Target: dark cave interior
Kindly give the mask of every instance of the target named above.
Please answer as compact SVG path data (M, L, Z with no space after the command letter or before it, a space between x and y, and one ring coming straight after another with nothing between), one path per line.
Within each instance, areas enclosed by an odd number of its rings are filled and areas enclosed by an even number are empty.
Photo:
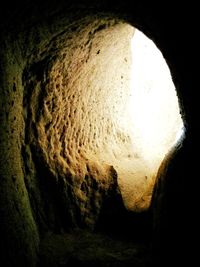
M195 21L196 7L191 4L177 7L166 1L158 4L141 1L79 1L20 1L13 3L9 0L0 11L0 174L0 266L28 266L32 267L85 266L165 266L186 264L193 267L197 256L193 239L198 239L198 203L197 169L198 129L198 93L195 75L196 48ZM119 175L114 165L124 165L121 155L129 150L129 139L117 123L117 119L110 119L109 114L118 114L115 105L109 105L115 100L113 95L122 92L126 85L127 60L118 52L122 49L128 59L127 40L122 40L122 33L130 31L123 26L124 22L136 27L152 39L162 53L169 67L177 91L181 113L186 129L185 139L174 147L161 163L155 182L152 198L148 210L126 210L118 181ZM98 97L105 100L97 106L97 111L90 119L90 103L93 99L89 89L98 87L102 89ZM103 33L108 40L115 38L115 53L120 54L114 63L117 67L123 59L123 74L109 64L114 49L108 42L103 44ZM106 72L96 72L96 68L103 66L110 71L110 84L105 78ZM122 89L111 94L111 86L118 88L119 82ZM104 116L100 122L101 107ZM77 112L78 104L83 115ZM95 121L97 126L91 126L91 121Z

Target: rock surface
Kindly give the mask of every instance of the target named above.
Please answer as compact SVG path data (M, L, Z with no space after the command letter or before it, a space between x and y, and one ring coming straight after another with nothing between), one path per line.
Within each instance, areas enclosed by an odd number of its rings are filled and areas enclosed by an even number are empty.
M198 131L199 116L198 111L198 90L193 86L196 67L196 32L193 13L195 9L193 4L176 8L167 2L154 5L153 2L129 1L90 1L85 5L80 1L40 1L25 1L21 0L14 3L8 0L0 10L0 144L0 262L1 266L36 266L38 261L39 243L49 231L60 233L65 232L68 228L77 226L93 228L98 218L102 213L104 222L111 209L101 207L110 207L104 197L108 196L119 201L115 208L123 208L117 181L118 177L113 163L120 154L122 144L125 152L129 150L129 137L120 130L124 127L114 116L112 120L108 120L108 129L104 123L107 119L107 112L117 114L122 112L123 106L116 110L116 106L110 105L111 100L107 94L112 86L106 84L106 71L100 77L93 66L102 62L102 54L106 59L106 67L111 68L109 59L114 56L108 43L107 52L103 49L104 45L99 42L104 31L106 38L111 38L111 28L117 40L115 50L121 49L127 40L120 42L119 28L121 33L128 31L129 36L133 33L124 26L124 22L134 25L142 30L154 40L163 53L170 67L184 111L184 117L187 122L187 143L176 157L175 163L168 174L171 178L160 185L155 202L156 224L159 230L155 235L165 237L154 250L157 257L162 251L161 266L175 261L179 265L188 261L190 266L195 262L194 243L191 239L199 228L195 225L198 206L198 189L197 182L198 172L194 166L198 166L196 153L199 140ZM96 89L92 92L108 98L101 104L95 102L95 111L90 119L96 121L98 130L92 125L90 130L90 120L84 122L82 115L88 117L87 112L93 99L87 89L92 85ZM126 81L125 76L112 69L112 83L120 82L120 89L113 92L120 94ZM178 213L172 209L174 201L180 204L181 208ZM119 57L116 65L122 62L124 67L128 67L124 58ZM107 129L115 139L110 150L111 135L107 134ZM79 84L78 78L86 76L89 78ZM98 81L103 78L104 83L102 89ZM173 253L167 253L173 242ZM89 81L93 72L96 81ZM79 120L76 128L72 118ZM164 196L159 204L158 196L163 195L164 190ZM67 99L72 103L70 110L66 100ZM72 89L78 93L73 99ZM181 253L176 253L176 247L180 247ZM70 123L70 132L65 128ZM186 37L186 33L190 33L191 39ZM116 219L110 226L118 224ZM89 66L89 72L86 71L85 65ZM78 119L77 108L81 113ZM105 149L102 155L102 144ZM67 142L72 137L73 142ZM93 135L97 132L98 138ZM80 96L85 102L80 101ZM60 113L66 109L66 113ZM135 225L134 230L139 229ZM81 254L76 258L82 258Z
M140 267L149 267L151 263L150 250L149 244L136 243L129 241L117 239L112 239L111 237L100 234L92 234L88 232L80 231L74 231L73 234L71 233L63 235L56 235L49 232L41 243L40 265L38 265L42 267L73 266L107 266L114 267L118 266L125 267L131 266Z

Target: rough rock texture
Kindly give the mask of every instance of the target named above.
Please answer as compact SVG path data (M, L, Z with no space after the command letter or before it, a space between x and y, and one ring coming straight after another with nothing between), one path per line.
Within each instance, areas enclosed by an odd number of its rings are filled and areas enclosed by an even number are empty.
M0 72L5 74L1 76L0 118L0 147L1 151L0 156L0 179L1 183L0 190L0 223L1 239L0 246L2 267L9 258L9 266L14 266L16 262L23 266L35 266L35 262L39 240L38 232L36 224L34 220L27 190L25 185L23 167L23 163L21 159L22 139L24 128L22 112L22 97L23 93L21 77L23 66L23 62L20 51L15 46L15 51L4 42L5 47L1 52L1 63ZM17 53L15 59L13 56L16 51ZM30 237L32 240L30 243Z
M23 77L25 89L24 110L26 128L25 135L24 162L31 164L33 157L40 158L54 179L55 184L60 183L64 186L62 199L62 205L66 210L71 210L70 220L75 223L78 219L74 217L79 216L84 224L94 225L101 207L102 201L108 189L113 183L118 184L126 207L131 210L138 211L148 208L151 199L151 195L157 170L163 155L157 148L154 160L145 158L142 145L137 145L137 129L132 120L129 108L129 100L131 92L131 76L132 58L130 45L134 32L134 28L121 20L108 17L98 18L90 15L66 25L67 30L56 36L31 56L25 69ZM169 113L165 112L171 124L165 130L169 137L163 142L167 143L174 138L174 133L171 129L181 118L170 119ZM64 192L70 191L75 203L77 215L73 215L68 198ZM170 108L166 103L165 107L171 111L178 109L173 99L169 100ZM112 181L112 171L115 171L115 182ZM34 175L40 177L39 173Z
M77 117L75 102L82 103L70 92L64 90L66 83L69 90L76 89L77 93L84 90L85 102L80 108L89 108L90 97L87 90L89 83L78 85L77 80L66 76L74 71L78 76L86 75L84 66L87 59L90 66L90 72L94 71L92 59L86 57L91 53L99 60L105 51L100 47L94 45L103 32L108 32L116 24L117 29L122 26L119 22L125 21L141 29L155 40L169 63L184 111L185 119L187 123L187 140L175 158L174 163L166 176L171 178L159 186L155 199L155 218L158 231L155 236L163 236L161 242L155 238L155 256L162 255L160 266L170 265L170 261L178 263L192 262L195 258L192 242L184 242L188 238L195 235L194 219L198 201L194 198L198 195L195 189L197 173L193 166L198 166L195 154L198 142L198 115L197 110L198 90L193 90L193 61L196 57L195 52L195 35L191 33L193 41L192 46L184 34L195 26L192 17L186 21L191 9L182 3L181 11L170 6L168 2L155 5L135 1L131 4L126 1L88 1L87 5L73 1L60 1L42 2L20 1L12 5L9 0L6 8L1 10L0 59L0 87L0 180L0 260L3 266L36 266L40 239L49 229L60 233L63 229L76 225L93 226L98 216L105 194L119 196L116 180L116 172L110 163L102 164L102 155L96 138L85 139L86 131L80 117L79 131L72 131L77 127L71 127L71 131L65 130L65 123L74 123L64 118ZM113 133L119 127L109 120L109 130L114 134L117 146L112 151L108 151L107 157L118 149L124 136ZM83 33L83 38L79 41L86 46L82 54L79 45L70 52L66 45L75 46L75 42L69 40L70 36L75 39L80 37L79 33ZM97 113L93 115L99 125L107 118L97 117L101 112L96 102ZM99 30L90 34L84 26L96 22L94 29ZM84 139L82 145L75 141L69 144L67 139L74 135L74 140ZM67 107L65 97L69 97L73 104L71 110ZM99 130L99 141L108 145L109 139L105 140ZM66 108L66 115L58 116L61 110ZM108 104L106 100L102 110L107 111ZM91 152L90 147L94 145L95 149L95 156ZM113 73L113 79L124 79ZM178 246L182 253L175 253ZM75 23L81 20L81 28ZM121 44L117 41L116 52ZM168 253L169 246L174 253ZM128 137L124 138L128 145ZM64 73L70 67L70 72ZM192 183L187 183L189 177ZM83 68L79 68L83 61ZM102 94L107 92L98 90ZM173 202L180 203L174 206ZM160 214L161 209L165 215ZM79 61L74 61L75 56ZM63 95L58 95L59 90ZM181 254L186 256L181 259ZM81 163L77 164L79 158ZM67 38L66 30L69 34ZM93 209L94 213L89 213Z
M133 34L133 29L128 25L113 19L95 19L91 17L86 18L73 24L67 31L51 40L42 50L37 52L38 61L31 56L30 61L24 72L24 84L27 95L24 99L24 111L26 128L24 149L24 159L27 166L26 170L30 175L30 179L35 179L42 183L41 179L46 179L45 183L49 184L48 177L42 177L41 168L46 169L55 187L49 190L58 190L60 195L56 198L61 207L62 216L66 217L65 226L72 224L94 226L101 208L103 200L112 190L117 192L117 174L112 165L112 158L116 157L122 150L130 145L128 133L124 133L119 118L127 114L123 114L128 95L126 88L129 78L130 50L126 50L130 44L130 39ZM34 157L37 162L34 167ZM119 64L123 67L118 68Z

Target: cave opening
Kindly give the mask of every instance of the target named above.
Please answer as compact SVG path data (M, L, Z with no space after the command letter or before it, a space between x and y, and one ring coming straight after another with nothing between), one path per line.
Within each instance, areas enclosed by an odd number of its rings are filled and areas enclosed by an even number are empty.
M24 99L24 111L26 123L26 143L24 147L24 161L29 162L26 167L26 173L33 173L34 181L27 181L27 187L32 200L32 206L41 229L48 228L53 235L48 233L42 242L43 264L51 265L50 260L54 261L46 248L46 244L56 242L57 257L62 246L68 247L67 242L71 242L72 246L81 246L77 240L77 236L85 242L93 252L99 242L101 250L104 242L112 242L105 239L111 236L115 240L130 242L134 245L118 245L128 247L130 254L122 256L122 262L125 257L138 259L140 252L146 250L143 254L145 260L149 261L149 246L152 236L152 213L150 209L152 195L158 169L165 156L173 146L182 134L183 124L181 117L176 93L167 64L155 44L137 29L122 20L110 18L95 18L87 17L70 26L67 31L54 38L40 51L29 60L29 64L24 72L24 83L27 93ZM88 238L94 241L94 247L88 244ZM41 208L39 212L35 210L36 206ZM105 248L112 253L110 246ZM82 235L77 229L84 230ZM76 258L84 256L80 253ZM88 252L89 258L92 253Z
M6 114L5 129L12 137L3 151L10 151L8 163L1 165L1 173L11 174L3 185L10 190L11 202L5 190L1 187L3 203L8 203L2 209L9 222L9 233L4 240L15 238L12 248L7 241L8 255L15 254L15 246L28 248L18 253L18 262L29 262L39 261L38 266L54 267L59 266L149 266L152 259L151 248L154 222L152 206L152 196L157 182L159 167L184 134L184 127L180 112L179 103L167 63L154 43L135 27L129 18L122 19L112 14L104 13L92 14L95 10L71 12L66 10L60 13L52 13L52 20L37 21L37 16L30 17L31 23L26 26L21 25L13 43L6 39L5 49L6 53L2 53L5 75L3 85L7 83L12 90L7 89L9 110ZM160 216L163 222L170 212L161 212L165 200L156 207L156 218L159 228ZM14 233L17 224L19 234ZM8 164L11 168L3 167ZM20 257L24 252L25 258ZM155 196L157 202L159 194Z

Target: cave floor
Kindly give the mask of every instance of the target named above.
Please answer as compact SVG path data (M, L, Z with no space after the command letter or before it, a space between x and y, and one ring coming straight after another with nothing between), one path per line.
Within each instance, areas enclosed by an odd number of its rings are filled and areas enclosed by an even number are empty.
M69 267L74 266L81 267L85 266L90 267L97 266L106 267L127 267L125 266L144 267L151 266L151 246L149 241L132 241L126 238L110 236L100 233L93 233L81 230L76 230L66 234L58 234L48 233L41 242L40 253L40 260L39 267L61 267L67 266Z

